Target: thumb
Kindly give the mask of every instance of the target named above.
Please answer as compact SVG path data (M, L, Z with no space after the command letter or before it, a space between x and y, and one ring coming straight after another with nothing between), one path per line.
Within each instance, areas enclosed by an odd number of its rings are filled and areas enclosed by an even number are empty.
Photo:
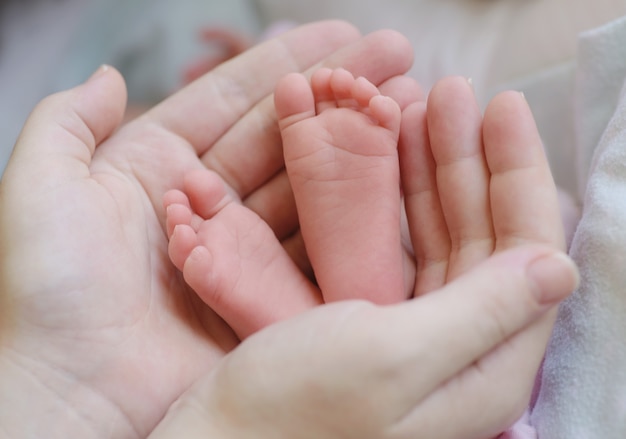
M72 89L54 94L41 101L30 115L17 141L6 172L11 173L13 168L19 170L19 175L31 184L35 181L47 178L71 179L88 175L88 167L96 147L118 127L122 120L126 104L126 89L124 81L119 72L108 66L102 66L84 83Z
M405 417L397 427L403 431L424 431L423 425L440 426L439 431L428 432L424 437L489 437L512 423L520 414L528 400L551 327L555 306L569 295L579 284L578 269L566 255L546 246L526 245L505 251L490 258L439 290L416 300L403 310L399 306L389 319L409 334L420 334L419 339L412 344L427 341L427 361L421 361L419 377L413 379L416 385L414 395L421 389L430 389L427 398L420 401L420 409ZM404 317L400 311L410 311ZM399 340L407 345L410 340ZM457 420L453 423L449 422L450 417ZM406 382L404 388L411 389Z
M426 300L417 300L413 306L419 307L421 312L433 316L440 310L445 310L444 318L438 319L430 328L436 334L437 345L444 347L437 353L443 357L432 360L441 364L469 365L518 332L527 327L550 311L576 288L579 281L577 268L566 255L548 246L532 245L522 246L497 254L433 294ZM457 371L450 369L451 375ZM438 373L445 372L439 368Z

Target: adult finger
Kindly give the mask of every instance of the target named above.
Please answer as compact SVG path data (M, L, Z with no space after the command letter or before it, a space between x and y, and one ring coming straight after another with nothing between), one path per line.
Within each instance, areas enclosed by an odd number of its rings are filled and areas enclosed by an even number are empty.
M432 434L426 437L480 439L496 437L518 420L528 407L538 371L546 348L545 326L534 323L515 334L488 353L464 369L421 402L419 406L422 411L418 416L405 418L406 425L422 426L428 420L428 425L439 424L439 428L431 430ZM451 418L456 419L453 425L445 421ZM554 309L547 314L554 314Z
M10 180L14 182L22 181L30 186L34 178L39 181L43 178L73 179L90 175L88 167L96 147L118 127L122 120L126 104L126 90L124 80L116 70L107 66L102 66L84 83L72 89L51 95L40 102L29 117L16 144L11 160L12 165L8 166L5 175L11 174L14 168L17 172Z
M280 135L277 124L273 101L270 90L267 97L238 120L207 152L203 157L203 162L210 168L216 171L245 199L248 195L281 170L283 166L283 160ZM406 72L412 63L412 50L406 38L394 31L380 31L368 35L335 52L318 65L331 68L342 67L348 70L356 76L363 76L378 85L390 78ZM309 73L315 68L309 68Z
M528 242L539 242L554 245L558 248L565 249L565 238L559 208L557 191L544 150L542 142L529 106L521 94L516 92L505 92L496 96L487 106L483 124L483 135L486 159L491 173L491 181L490 185L492 212L497 250Z
M296 232L299 226L293 194L286 173L281 170L264 183L263 187L251 193L245 200L245 205L257 213L274 231L278 238L282 240ZM379 88L381 93L394 99L400 107L404 108L416 101L423 99L423 91L416 81L406 76L395 76L382 83Z
M303 427L313 437L375 438L434 437L439 439L480 438L477 432L491 432L512 416L510 407L496 404L508 390L500 381L486 393L477 384L489 388L491 375L481 375L476 363L517 334L569 293L577 282L576 269L566 257L548 247L529 246L504 252L489 259L440 290L413 301L385 307L377 307L361 302L339 302L267 328L240 345L215 371L191 390L169 414L160 431L162 439L193 426L192 432L215 432L215 427L229 427L242 432L253 431L258 437L275 436L279 431L289 438ZM508 362L495 362L485 371L501 380L526 351L507 352ZM489 413L485 413L484 394L492 398ZM240 422L242 412L247 416L245 425ZM474 367L473 375L467 374Z
M483 151L482 136L482 116L471 86L465 78L459 77L441 79L433 88L429 96L427 116L431 148L437 167L437 184L443 211L451 242L450 264L448 271L448 279L454 278L492 253L494 244L489 195L489 172Z
M573 263L564 255L547 246L528 245L509 250L491 257L439 290L407 303L396 305L381 314L390 328L398 328L395 345L406 346L405 352L417 351L428 352L428 356L419 359L420 376L409 379L415 387L415 395L419 393L417 389L436 388L484 356L493 349L544 315L575 288L577 281L577 272ZM378 336L393 339L388 331ZM382 321L380 327L386 326Z
M288 72L304 70L328 56L339 48L355 41L360 36L357 30L349 24L337 21L326 21L303 26L261 44L224 64L219 66L166 100L149 113L150 118L170 131L185 139L196 148L198 155L202 155L247 112L261 100L273 92L274 84Z
M402 124L399 141L399 150L401 177L409 231L417 267L417 272L415 280L414 295L418 296L440 287L445 284L448 268L448 261L451 247L449 234L442 209L437 185L436 166L431 150L426 115L426 102L416 102L402 112Z
M389 96L397 102L401 110L405 110L407 107L416 102L421 102L425 100L424 92L419 83L409 76L403 75L390 78L378 86L379 90L382 95Z

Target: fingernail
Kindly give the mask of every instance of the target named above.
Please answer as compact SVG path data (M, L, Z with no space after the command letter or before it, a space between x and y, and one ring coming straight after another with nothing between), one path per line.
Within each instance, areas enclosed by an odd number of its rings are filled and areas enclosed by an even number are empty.
M577 267L571 259L563 253L558 252L553 254L541 257L531 262L527 269L527 274L532 282L535 284L535 291L536 297L539 303L547 305L555 304L563 300L577 288L579 284L579 275Z
M110 66L103 64L88 78L87 82L89 82L98 78L104 75L110 68Z

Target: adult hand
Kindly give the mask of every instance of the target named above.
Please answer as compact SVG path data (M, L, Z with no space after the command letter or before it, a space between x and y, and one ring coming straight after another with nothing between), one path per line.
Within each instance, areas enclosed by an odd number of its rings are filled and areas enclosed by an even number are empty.
M451 77L439 81L430 92L428 102L413 104L404 111L400 147L401 164L409 220L417 267L414 295L419 298L443 286L493 255L526 244L548 245L557 251L565 251L565 237L556 188L537 128L528 104L520 93L508 91L497 95L488 105L482 115L470 84L465 78ZM515 371L521 404L528 404L537 373L545 351L556 314L553 310L508 341L509 351L487 362L495 375L503 371ZM484 383L502 389L495 379Z
M156 439L220 437L241 439L254 438L333 438L378 439L395 438L480 439L491 438L511 424L524 408L523 395L528 393L527 369L517 367L514 361L524 355L515 340L573 290L577 281L576 269L566 256L548 246L526 245L502 252L486 260L440 289L421 298L392 306L378 307L365 302L347 301L326 305L269 327L248 338L179 400L150 437Z
M428 106L418 102L405 109L401 161L407 212L417 261L414 300L386 308L364 303L346 302L325 306L262 331L246 340L209 375L184 396L154 433L152 439L166 439L184 433L186 437L283 438L301 437L486 439L493 437L512 424L526 406L557 303L577 286L576 269L563 253L563 234L554 187L531 114L522 98L515 94L502 94L491 103L483 119L468 83L459 77L441 81L430 94Z
M319 62L332 67L341 65L378 84L409 69L412 52L406 39L393 32L379 32L361 39L355 29L338 21L308 25L265 43L213 71L131 123L118 130L126 100L123 79L112 69L102 69L85 84L42 101L27 122L3 177L0 192L0 286L2 318L0 348L0 426L8 437L145 437L176 398L205 371L211 369L238 341L230 329L188 290L168 259L161 201L164 190L181 186L182 178L189 170L206 166L218 171L236 193L271 225L282 240L297 230L297 218L288 197L285 206L279 206L288 190L287 180L281 176L282 156L270 95L277 80L289 71L305 70Z

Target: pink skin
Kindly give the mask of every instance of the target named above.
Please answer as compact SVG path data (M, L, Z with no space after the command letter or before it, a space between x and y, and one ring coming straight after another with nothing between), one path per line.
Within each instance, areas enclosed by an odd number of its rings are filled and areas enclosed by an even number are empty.
M286 166L294 192L303 235L311 262L323 294L300 271L263 220L228 193L221 179L214 173L204 170L190 172L185 178L183 190L171 190L165 196L170 257L187 282L206 303L226 320L242 338L274 322L288 317L326 301L356 298L382 303L398 302L406 297L403 273L403 257L400 233L400 200L397 146L401 115L400 108L394 100L380 95L377 88L363 78L356 79L345 70L320 69L313 76L310 83L300 74L287 75L277 86L275 98L284 145Z
M416 103L404 110L400 147L400 162L406 206L417 264L416 296L439 288L497 252L527 243L543 243L565 250L565 240L556 188L531 111L522 95L511 91L498 94L489 104L482 116L472 88L464 78L452 77L439 81L431 91L427 103Z
M470 85L462 78L448 78L439 82L430 93L428 103L416 102L403 107L398 160L395 141L398 109L363 80L350 79L342 70L322 70L315 73L310 84L300 75L289 75L279 83L275 98L285 153L285 163L293 188L304 240L326 301L357 297L378 291L396 293L395 302L405 298L403 259L398 248L400 197L398 174L402 176L402 191L416 264L410 291L417 298L412 302L427 305L445 293L428 294L478 270L477 265L503 251L528 244L541 244L563 251L565 246L557 193L530 109L520 93L508 92L495 96L482 116ZM189 173L182 191L169 191L165 198L171 258L190 284L243 338L266 323L322 302L321 294L295 267L262 220L227 193L220 178L206 170ZM502 382L511 398L511 415L475 437L494 437L509 426L526 406L555 315L553 310L478 359L436 394L428 394L425 406L443 404L446 416L467 414L467 404L455 402L469 400L479 394L502 393ZM496 281L498 299L488 308L492 318L476 320L476 337L459 345L460 336L456 330L439 331L452 337L446 348L431 350L426 357L441 353L455 357L466 348L484 343L484 333L501 333L509 322L501 320L500 306L512 297L500 294L500 283ZM564 278L558 276L546 282L545 299L552 304ZM448 303L447 312L476 316L470 307L455 300ZM395 318L387 326L397 328L403 336L425 335L424 331L410 331ZM402 424L425 425L433 419L414 412ZM471 398L441 400L452 392L462 392ZM410 315L411 322L428 320L432 315ZM380 304L395 297L375 296ZM375 253L368 247L370 239L376 242ZM487 397L485 405L502 403ZM375 272L387 263L390 271ZM335 325L346 328L341 317Z
M200 297L227 322L242 339L268 325L320 304L322 300L319 292L294 263L266 223L255 213L237 202L226 190L222 181L218 175L208 170L197 170L185 176L184 191L172 190L165 194L164 201L167 211L167 229L170 240L169 255L175 266L182 271L186 282Z
M356 79L346 70L319 69L311 78L311 84L301 75L289 75L280 82L274 95L283 141L286 168L293 188L307 251L326 302L347 299L366 299L379 304L395 303L405 298L403 283L400 216L399 170L397 148L401 116L400 108L392 99L380 95L377 88L363 78Z

